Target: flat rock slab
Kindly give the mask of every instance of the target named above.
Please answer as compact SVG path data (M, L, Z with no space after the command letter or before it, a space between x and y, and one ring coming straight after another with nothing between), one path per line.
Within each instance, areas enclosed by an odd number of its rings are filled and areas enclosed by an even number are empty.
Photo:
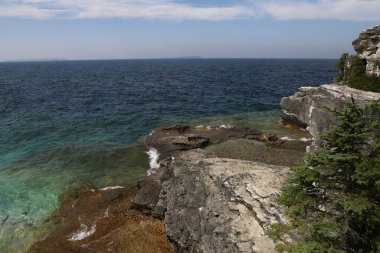
M172 155L177 151L182 151L205 147L210 144L220 143L220 142L231 139L244 138L259 140L263 138L261 131L247 128L192 128L188 126L178 125L174 125L172 126L167 126L156 129L149 135L146 137L144 142L147 147L154 147L160 153L160 159L164 159Z
M174 125L172 126L168 126L156 129L146 137L144 142L147 147L156 149L160 156L160 161L172 156L177 152L201 148L211 145L220 143L228 140L239 139L246 139L264 142L275 147L292 149L305 150L306 146L310 144L308 141L292 140L293 141L283 140L277 135L269 133L264 133L259 130L247 128L193 128L188 126L178 125Z
M268 229L272 223L284 220L281 207L277 205L275 200L279 194L281 186L289 172L289 167L278 166L241 160L207 157L204 151L199 149L185 152L175 157L174 161L169 167L169 175L163 183L159 201L155 209L156 215L165 217L165 228L169 238L174 244L177 252L229 253L234 252L275 252L274 243L268 236Z

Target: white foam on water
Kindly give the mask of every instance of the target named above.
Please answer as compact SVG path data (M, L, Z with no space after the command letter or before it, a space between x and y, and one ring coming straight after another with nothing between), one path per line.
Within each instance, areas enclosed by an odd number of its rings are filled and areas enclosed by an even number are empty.
M100 191L104 191L108 190L119 189L126 188L122 186L113 186L109 187L101 188Z
M197 128L195 129L204 128L204 126L203 125L199 125L195 127Z
M230 125L224 125L224 124L219 127L222 129L230 129L234 127Z
M68 240L69 241L77 241L82 240L90 236L95 233L96 229L96 224L90 227L92 228L89 231L87 225L86 225L82 223L80 225L81 229L75 233L72 234Z
M152 136L155 132L155 130L152 130L149 134L149 136Z
M292 138L287 136L283 136L285 137L281 137L280 140L287 140L291 141L292 140L296 140Z
M298 140L303 142L307 142L312 140L313 139L309 139L304 137L299 139L296 139L286 136L282 137L281 136L280 140L295 141Z
M158 164L159 155L158 151L154 148L150 148L149 151L145 152L148 154L149 158L149 162L150 168L147 172L147 174L148 176L155 173L155 170L159 168L160 166L159 162Z

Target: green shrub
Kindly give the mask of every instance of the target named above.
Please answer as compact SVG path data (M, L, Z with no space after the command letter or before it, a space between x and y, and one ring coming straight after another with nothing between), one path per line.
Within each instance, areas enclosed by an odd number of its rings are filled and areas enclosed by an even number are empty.
M346 66L346 62L349 56L349 54L347 53L343 53L338 61L336 65L342 73L344 71Z
M290 219L290 224L276 224L272 226L271 236L277 243L277 251L293 253L302 252L380 252L380 112L380 103L373 103L363 108L359 106L352 100L344 109L331 111L337 116L338 124L321 136L323 143L318 149L306 155L304 164L292 168L292 174L283 187L279 202L287 207L287 214ZM290 237L293 241L289 242Z
M349 56L348 53L344 53L340 58L337 63L337 67L338 67L340 71L335 78L336 82L343 82L347 83L350 87L358 89L367 91L380 92L380 77L374 76L370 76L366 74L366 70L365 61L361 59L357 56ZM350 63L350 67L347 67L346 64L348 62Z
M349 54L347 53L343 53L339 59L336 65L340 72L339 71L335 78L336 82L346 81L345 74L347 70L346 65L347 60L349 56Z

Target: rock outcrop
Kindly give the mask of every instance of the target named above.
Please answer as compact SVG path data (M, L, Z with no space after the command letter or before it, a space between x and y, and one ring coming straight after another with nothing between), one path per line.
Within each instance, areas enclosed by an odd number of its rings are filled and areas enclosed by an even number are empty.
M160 160L163 160L177 151L182 151L205 147L207 145L219 143L231 139L245 138L255 140L264 140L265 138L264 134L258 130L243 128L192 128L188 126L178 125L174 125L170 126L165 126L154 130L151 134L146 137L144 142L147 147L153 147L159 151L160 155ZM278 140L272 138L273 141Z
M173 126L167 126L156 129L149 135L145 138L145 144L148 148L153 149L157 152L157 168L153 168L148 172L149 176L140 179L137 186L138 190L133 202L133 207L144 213L150 213L155 207L158 201L162 182L168 178L168 168L172 162L173 158L185 151L191 150L216 144L229 140L240 139L259 141L276 148L289 149L304 151L311 141L307 140L288 139L284 139L280 136L272 134L264 133L258 130L243 128L192 128L187 126L175 125Z
M275 252L274 242L268 236L269 228L272 223L284 221L283 210L276 202L282 184L291 170L287 166L270 165L258 162L218 157L198 147L205 147L225 141L239 140L258 141L278 148L304 150L307 144L305 141L283 140L276 135L266 134L256 130L233 128L192 128L184 126L170 126L156 129L144 140L147 147L155 150L159 156L158 161L159 167L150 175L141 179L138 185L137 193L133 201L133 206L139 210L164 219L166 234L175 247L175 252L192 253L204 253Z
M354 40L352 43L355 50L360 58L366 61L366 73L372 75L380 76L380 25L361 32L358 39Z
M177 252L201 253L262 252L275 252L274 243L267 235L269 227L273 222L283 221L282 212L276 201L281 185L289 172L289 168L241 160L207 157L203 151L199 149L185 152L176 157L169 169L170 176L163 182L159 201L155 210L156 214L164 216L165 228L169 238L174 244Z
M363 91L347 87L348 86L330 84L332 85L322 85L318 87L302 87L293 95L289 97L284 97L281 101L281 106L286 115L294 122L294 117L307 125L307 129L312 135L314 139L313 145L319 146L320 142L319 135L330 128L336 121L335 117L329 112L329 109L341 108L353 97L356 102L360 104L368 103L368 102L380 99L380 93L370 92Z

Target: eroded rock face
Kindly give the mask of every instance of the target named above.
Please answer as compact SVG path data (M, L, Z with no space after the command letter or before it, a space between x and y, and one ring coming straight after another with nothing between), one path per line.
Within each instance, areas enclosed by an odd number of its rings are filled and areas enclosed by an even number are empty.
M371 75L380 76L380 25L366 30L359 34L359 38L352 42L355 50L360 58L366 60L366 72Z
M208 157L203 150L198 149L180 153L169 167L170 175L163 183L159 201L155 209L155 213L164 217L166 233L176 247L176 252L230 253L247 252L275 252L274 243L268 236L268 231L270 224L280 221L284 221L281 208L276 202L281 186L289 171L288 167L270 165L242 160Z
M283 110L289 117L296 118L307 125L307 127L314 139L314 145L318 146L320 143L319 135L329 129L336 121L335 117L329 112L328 108L332 109L337 108L343 108L346 103L353 97L357 103L361 104L380 99L380 93L368 92L346 87L348 86L330 84L332 85L322 85L318 87L301 87L298 92L291 96L282 98L281 102L281 106Z

